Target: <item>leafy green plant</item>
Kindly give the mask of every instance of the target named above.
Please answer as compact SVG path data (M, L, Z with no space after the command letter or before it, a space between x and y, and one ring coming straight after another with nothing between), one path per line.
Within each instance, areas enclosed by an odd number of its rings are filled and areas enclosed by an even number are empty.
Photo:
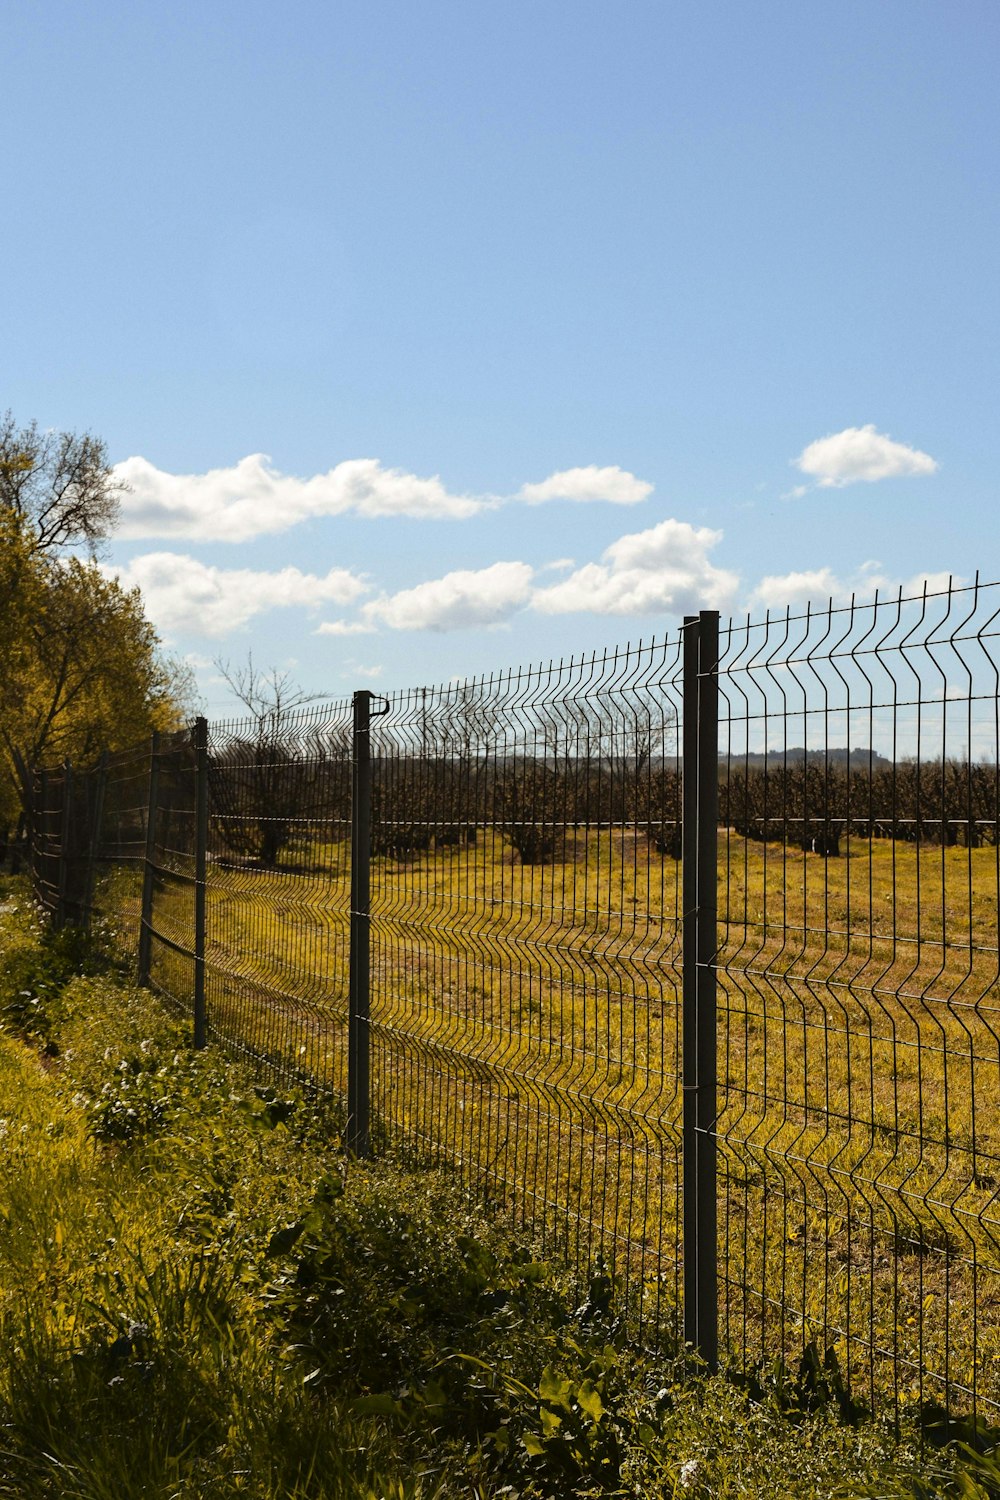
M98 1140L128 1142L163 1127L181 1105L179 1090L184 1078L179 1067L161 1063L155 1056L147 1059L124 1059L117 1065L114 1077L104 1084L98 1097L90 1104L88 1113L93 1134Z
M809 1413L831 1408L836 1410L841 1420L855 1426L870 1415L865 1404L852 1394L844 1378L835 1349L830 1345L821 1353L815 1340L810 1340L796 1368L780 1358L758 1364L748 1372L734 1371L728 1376L736 1387L745 1391L752 1400L771 1406L789 1420L799 1420Z
M925 1439L931 1447L949 1451L956 1459L956 1471L948 1494L958 1500L996 1500L1000 1495L1000 1427L989 1422L982 1415L954 1416L935 1402L928 1402L922 1410L922 1428ZM926 1493L917 1486L914 1491L919 1500L925 1500Z
M71 976L87 967L93 957L90 943L74 928L44 938L36 923L32 923L20 931L6 946L3 968L0 978L0 1024L16 1034L37 1044L52 1046L60 1014L59 1002L62 989Z
M441 1357L453 1348L478 1348L515 1340L526 1328L565 1319L565 1310L552 1285L549 1269L532 1259L529 1248L492 1231L449 1184L416 1173L377 1175L332 1172L321 1178L308 1211L300 1220L277 1228L266 1249L270 1259L285 1263L271 1276L265 1296L319 1382L335 1380L347 1364L359 1388L369 1394L412 1397L434 1375L434 1385L448 1391L466 1383Z

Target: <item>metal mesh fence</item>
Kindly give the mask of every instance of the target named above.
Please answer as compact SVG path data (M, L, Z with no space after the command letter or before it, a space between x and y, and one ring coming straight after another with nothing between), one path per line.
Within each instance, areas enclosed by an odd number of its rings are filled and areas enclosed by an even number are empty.
M348 701L274 718L268 715L211 726L208 747L208 909L206 914L205 983L209 1033L236 1050L248 1048L280 1076L305 1078L340 1096L346 1095L347 1015L351 805L351 706Z
M89 843L94 852L93 887L93 917L100 925L111 948L123 959L134 957L139 940L146 822L149 810L148 792L149 746L145 745L107 756L102 766L88 779L100 794L94 797L94 806L99 815ZM76 776L77 784L83 784L83 777Z
M581 1266L601 1258L620 1275L639 1324L676 1331L679 1300L679 795L680 641L676 640L443 688L398 693L372 723L373 788L372 969L373 1107L388 1129L451 1164L535 1223Z
M65 878L63 866L68 857L64 826L63 805L66 798L66 767L35 772L33 779L29 837L29 862L33 890L38 905L58 924L62 918L61 894Z
M1000 681L996 664L1000 585L728 624L703 614L666 639L523 671L209 727L115 757L85 777L64 769L37 780L32 858L37 892L68 920L92 904L146 979L228 1047L347 1101L347 1141L400 1144L441 1163L536 1227L553 1249L584 1270L600 1260L615 1274L636 1335L651 1343L684 1337L742 1370L830 1346L850 1390L870 1403L1000 1410L1000 962L998 958ZM91 848L92 896L64 856Z
M996 640L1000 590L990 586L731 626L723 635L718 673L722 758L718 980L721 1304L725 1347L744 1364L794 1347L812 1334L834 1343L853 1388L905 1401L1000 1405L1000 1001L997 912L1000 874Z
M181 732L171 736L157 737L147 751L145 771L150 781L150 815L143 831L143 917L138 948L139 976L176 1008L189 1012L193 1003L195 984L195 948L194 915L197 890L196 753L192 734Z

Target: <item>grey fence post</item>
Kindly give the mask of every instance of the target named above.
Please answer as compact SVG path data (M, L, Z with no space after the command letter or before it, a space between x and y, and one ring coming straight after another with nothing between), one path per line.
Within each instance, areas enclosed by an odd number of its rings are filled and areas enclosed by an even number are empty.
M70 848L72 824L73 773L71 763L68 759L64 764L62 783L62 802L59 831L58 870L57 900L54 925L58 931L66 924L68 903L67 898L70 869Z
M370 733L371 692L362 689L353 695L351 880L348 1046L348 1104L345 1145L348 1152L357 1157L367 1157L370 1153L370 936L371 784Z
M205 982L207 868L208 818L208 721L200 715L194 725L194 747L196 756L195 803L195 920L194 943L194 1031L193 1040L195 1048L204 1048L207 1041Z
M717 1001L716 997L718 818L718 683L719 615L703 610L699 617L685 617L683 669L683 1015L682 1042L683 1118L682 1127L683 1169L684 1337L712 1370L718 1362L717 1174Z
M156 823L159 771L159 733L154 731L151 737L147 812L142 899L139 933L137 983L148 988L151 975L151 950L153 925L153 901L155 881Z

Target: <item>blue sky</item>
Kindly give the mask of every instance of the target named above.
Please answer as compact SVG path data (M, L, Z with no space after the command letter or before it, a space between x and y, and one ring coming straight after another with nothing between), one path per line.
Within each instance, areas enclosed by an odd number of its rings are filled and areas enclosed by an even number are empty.
M209 712L228 708L212 658L288 667L306 689L331 693L440 680L657 634L697 606L754 611L943 575L1000 577L996 524L1000 181L1000 11L993 0L784 3L442 3L130 4L49 2L6 10L0 130L5 156L0 402L22 420L102 434L133 489L107 563L143 587L149 612L170 647L194 661Z

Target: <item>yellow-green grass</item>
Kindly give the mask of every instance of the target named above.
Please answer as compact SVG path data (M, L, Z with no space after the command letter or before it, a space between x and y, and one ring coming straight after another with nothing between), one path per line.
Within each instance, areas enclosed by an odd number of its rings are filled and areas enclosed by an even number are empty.
M998 852L849 839L842 858L830 860L720 832L718 993L720 1204L724 1336L737 1359L790 1350L815 1330L838 1342L846 1365L916 1398L975 1389L988 1402L1000 1401L1000 1109L1000 990L997 961ZM641 1319L674 1325L679 1297L680 1021L682 866L652 854L641 836L605 831L569 835L556 864L523 866L499 834L482 833L476 846L374 863L372 886L373 1099L380 1125L507 1199L581 1260L602 1253L620 1266ZM342 844L311 850L312 875L211 868L208 895L209 1017L217 1032L345 1088L349 910L348 849ZM191 888L179 884L158 896L157 926L180 944L191 944ZM168 992L189 995L191 963L160 947L155 972Z
M695 1379L682 1361L647 1358L620 1339L611 1320L591 1322L593 1289L565 1298L568 1280L535 1259L533 1247L475 1208L450 1175L405 1171L389 1157L367 1169L345 1164L325 1112L308 1109L301 1097L259 1091L214 1049L194 1055L153 997L102 977L74 978L66 944L49 944L18 899L0 906L0 1010L7 1026L20 1013L11 973L45 984L46 1051L0 1033L0 1496L31 1500L114 1500L139 1494L158 1500L481 1500L516 1492L531 1500L611 1494L802 1497L988 1496L950 1455L919 1454L885 1424L842 1425L837 1400L791 1379L752 1401L726 1381ZM257 1107L269 1099L280 1107L285 1126Z

